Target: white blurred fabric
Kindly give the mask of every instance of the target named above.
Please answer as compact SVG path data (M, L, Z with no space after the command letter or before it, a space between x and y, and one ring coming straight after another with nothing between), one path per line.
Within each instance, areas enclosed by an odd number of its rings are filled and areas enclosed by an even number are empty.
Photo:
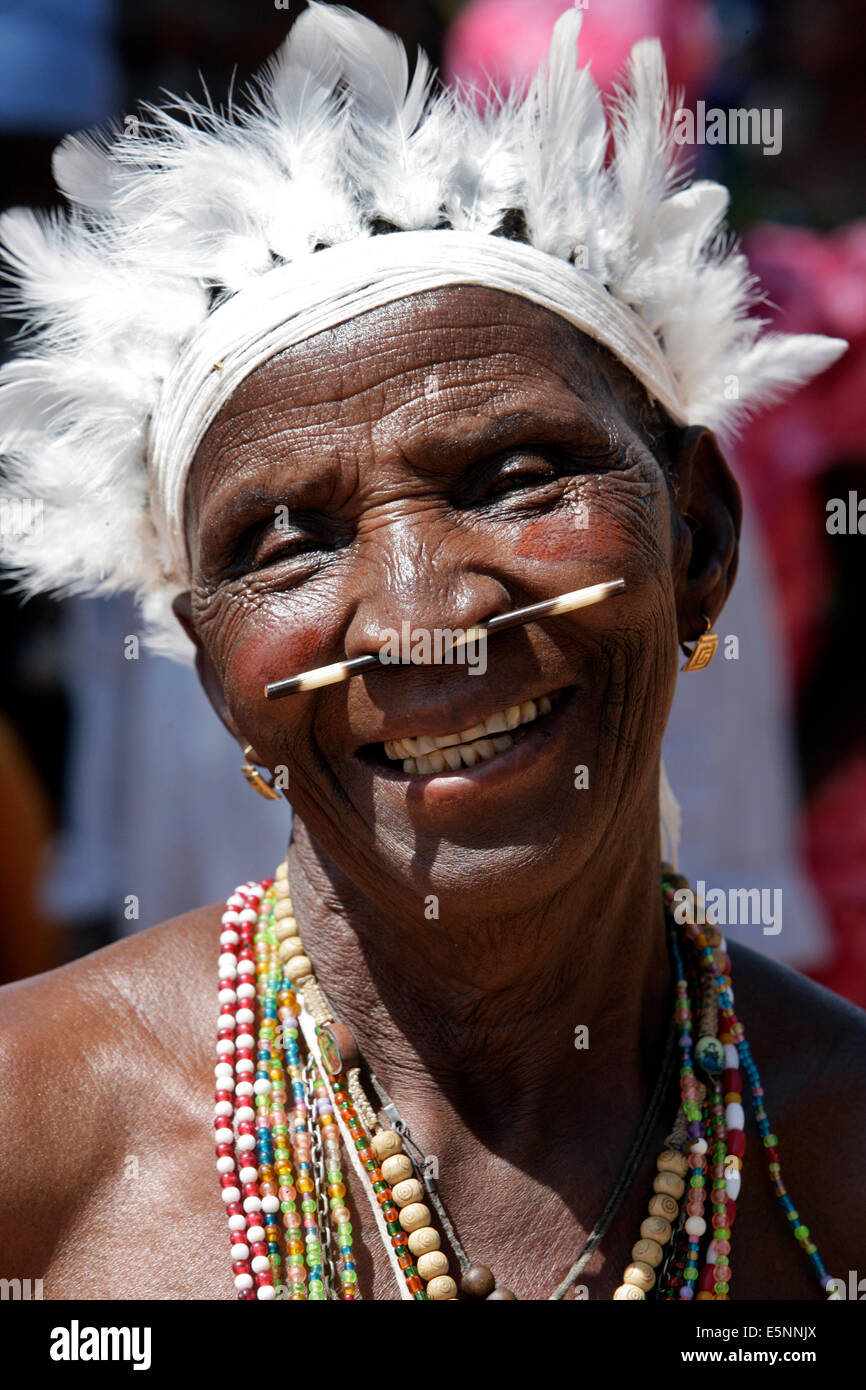
M148 653L142 644L138 661L124 658L124 638L141 630L132 599L70 600L66 606L65 663L72 713L65 831L55 845L45 884L46 905L58 919L72 923L108 916L120 936L229 895L240 881L272 875L287 846L292 821L289 804L263 800L246 784L240 770L242 753L211 708L194 670ZM123 913L127 895L139 898L139 919L128 920Z
M725 927L725 934L798 968L812 968L830 956L830 935L818 900L800 861L796 842L798 793L783 653L758 531L747 500L738 576L729 600L715 627L721 642L711 665L703 671L681 674L663 746L663 756L672 787L683 809L678 868L693 885L701 878L708 888L765 888L782 890L782 931L777 935L765 935L760 925ZM739 660L727 660L724 655L725 635L739 638Z

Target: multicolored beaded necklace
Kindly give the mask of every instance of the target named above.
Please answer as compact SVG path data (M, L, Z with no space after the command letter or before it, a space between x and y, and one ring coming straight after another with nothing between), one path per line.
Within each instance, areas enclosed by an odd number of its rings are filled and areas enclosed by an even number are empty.
M434 1178L394 1104L372 1076L383 1109L372 1104L361 1080L362 1060L351 1031L334 1017L297 930L284 861L273 879L244 883L229 897L221 920L215 1114L216 1164L228 1221L231 1267L238 1299L353 1300L361 1297L353 1251L353 1226L342 1165L345 1152L364 1186L402 1298L421 1301L514 1299L487 1267L470 1262L444 1210ZM676 989L673 1027L680 1056L680 1107L658 1160L646 1216L613 1300L669 1299L727 1300L731 1285L731 1245L746 1143L742 1073L746 1076L772 1183L790 1226L825 1291L835 1286L782 1181L778 1142L765 1109L763 1086L736 1013L726 944L716 925L674 920L675 892L688 882L663 865L662 890ZM564 1297L595 1250L635 1172L671 1072L666 1065L619 1184L602 1217L553 1299ZM442 1246L442 1231L460 1263L459 1286Z

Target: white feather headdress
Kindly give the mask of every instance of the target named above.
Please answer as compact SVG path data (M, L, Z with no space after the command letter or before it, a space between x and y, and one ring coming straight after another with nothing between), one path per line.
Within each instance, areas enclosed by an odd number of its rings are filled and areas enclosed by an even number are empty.
M746 413L821 371L845 350L841 340L767 333L750 312L756 293L746 262L721 231L729 195L719 184L679 179L664 61L658 40L643 40L632 51L625 85L607 114L590 72L576 65L581 11L568 9L556 23L548 59L528 89L478 107L472 92L434 88L429 60L420 52L410 81L406 52L398 38L344 7L311 2L250 90L247 105L222 112L187 99L164 108L148 107L122 130L68 137L55 152L54 174L71 210L48 217L17 208L0 219L0 237L13 283L6 307L25 321L20 351L0 372L1 505L32 498L41 507L40 529L6 527L2 557L23 591L102 595L132 589L142 603L152 647L189 661L192 648L170 612L170 600L186 583L181 522L183 481L198 443L227 391L268 355L339 318L322 306L338 282L350 316L367 302L351 295L378 275L380 301L432 283L491 283L546 303L608 344L677 420L731 432ZM213 345L223 333L230 370L212 385Z

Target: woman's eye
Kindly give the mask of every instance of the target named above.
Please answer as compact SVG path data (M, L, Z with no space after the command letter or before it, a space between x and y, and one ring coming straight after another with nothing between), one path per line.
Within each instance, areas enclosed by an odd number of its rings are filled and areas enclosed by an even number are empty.
M252 562L256 568L291 559L323 549L323 542L319 538L307 535L289 535L272 527L270 532L253 545L251 553Z
M249 524L230 544L225 563L231 573L265 568L271 565L290 561L329 548L328 543L313 527L304 528L295 517L289 524L270 513L267 517Z
M559 474L551 462L540 460L536 463L509 467L490 480L484 491L484 501L518 491L543 486L556 480Z

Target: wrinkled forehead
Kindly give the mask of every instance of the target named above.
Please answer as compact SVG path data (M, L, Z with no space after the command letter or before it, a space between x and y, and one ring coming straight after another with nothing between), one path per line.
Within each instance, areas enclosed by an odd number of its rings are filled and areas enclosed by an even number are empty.
M201 498L227 481L252 451L261 458L297 431L314 430L324 445L329 430L357 430L361 437L385 431L394 442L423 443L425 431L440 437L471 423L487 422L494 433L497 420L519 411L584 416L588 428L610 437L648 434L660 420L643 387L609 351L555 313L521 297L496 289L458 285L429 290L384 304L289 347L249 374L223 406L198 447L187 481L186 534L195 523Z

